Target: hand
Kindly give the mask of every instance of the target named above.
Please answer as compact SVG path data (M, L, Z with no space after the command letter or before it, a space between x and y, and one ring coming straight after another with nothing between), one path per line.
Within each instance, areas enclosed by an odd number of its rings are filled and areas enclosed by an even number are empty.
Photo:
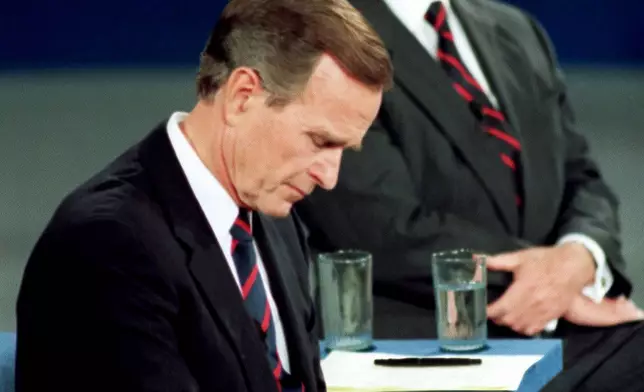
M487 309L488 317L496 323L510 327L515 331L530 336L541 332L550 321L561 317L570 307L573 301L581 292L584 286L592 281L594 274L594 261L588 251L580 244L571 243L554 247L541 247L503 254L488 258L487 264L489 269L512 272L515 280L503 295Z
M567 320L574 324L585 326L601 327L612 326L638 320L644 320L644 312L640 309L631 301L622 296L616 299L608 298L603 299L600 303L595 303L581 294L574 298L570 308L563 316Z

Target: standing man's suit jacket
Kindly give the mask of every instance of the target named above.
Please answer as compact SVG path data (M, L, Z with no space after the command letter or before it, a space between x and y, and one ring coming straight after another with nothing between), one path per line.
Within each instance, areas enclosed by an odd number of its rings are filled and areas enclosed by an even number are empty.
M566 233L582 233L596 240L604 251L615 280L609 295L631 292L631 285L624 276L617 211L618 201L604 183L596 166L589 157L586 140L575 131L573 115L550 42L541 27L523 12L502 3L486 0L452 0L451 4L464 28L503 111L521 145L525 210L523 220L518 219L514 193L503 165L498 164L496 142L482 131L478 121L464 100L455 92L447 75L381 0L352 0L353 5L362 12L382 37L390 52L395 70L394 88L384 96L378 119L367 133L361 152L348 152L344 155L337 188L330 192L317 192L297 206L312 232L312 245L321 250L340 248L361 248L374 252L374 294L431 308L430 261L432 251L465 247L492 253L516 250L535 245L551 245ZM509 284L510 276L491 274L490 286Z
M69 195L59 208L37 244L27 264L17 306L17 392L61 390L69 392L184 391L278 391L255 325L245 309L239 290L213 233L191 190L168 139L164 123L90 181ZM288 347L292 373L304 383L306 392L324 390L320 368L315 316L308 286L308 256L301 224L297 218L273 219L255 212L255 237L270 278L271 288L282 318Z

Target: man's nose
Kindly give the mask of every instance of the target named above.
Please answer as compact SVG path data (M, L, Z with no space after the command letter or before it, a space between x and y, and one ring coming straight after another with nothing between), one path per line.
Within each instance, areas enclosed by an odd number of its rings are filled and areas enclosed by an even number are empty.
M315 180L318 185L324 189L329 190L333 189L337 184L342 153L342 148L336 148L338 149L329 150L325 156L317 162L313 164L310 170L310 174Z

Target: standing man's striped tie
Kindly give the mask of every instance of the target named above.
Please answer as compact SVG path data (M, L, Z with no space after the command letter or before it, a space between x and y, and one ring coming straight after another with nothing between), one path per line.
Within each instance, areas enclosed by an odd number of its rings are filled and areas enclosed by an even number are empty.
M463 62L455 44L447 19L447 11L444 4L440 1L435 1L430 6L425 15L426 20L435 30L439 35L437 57L442 67L452 80L452 84L457 93L468 102L470 108L479 119L483 130L498 141L499 155L499 163L505 165L511 172L517 207L521 212L522 202L521 176L520 157L521 147L520 143L509 131L504 114L494 108L484 91L468 70Z

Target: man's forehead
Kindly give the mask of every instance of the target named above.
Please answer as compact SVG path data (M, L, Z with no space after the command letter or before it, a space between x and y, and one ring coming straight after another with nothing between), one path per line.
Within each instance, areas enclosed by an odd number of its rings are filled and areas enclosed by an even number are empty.
M350 89L359 84L358 82L351 77L333 57L327 54L323 54L314 68L309 85L314 91L324 87L330 90L334 93L341 93Z
M366 127L373 121L374 111L379 107L381 94L365 86L347 73L332 56L324 54L319 61L303 94L303 102L312 104L324 111L328 110L341 115L358 127Z

